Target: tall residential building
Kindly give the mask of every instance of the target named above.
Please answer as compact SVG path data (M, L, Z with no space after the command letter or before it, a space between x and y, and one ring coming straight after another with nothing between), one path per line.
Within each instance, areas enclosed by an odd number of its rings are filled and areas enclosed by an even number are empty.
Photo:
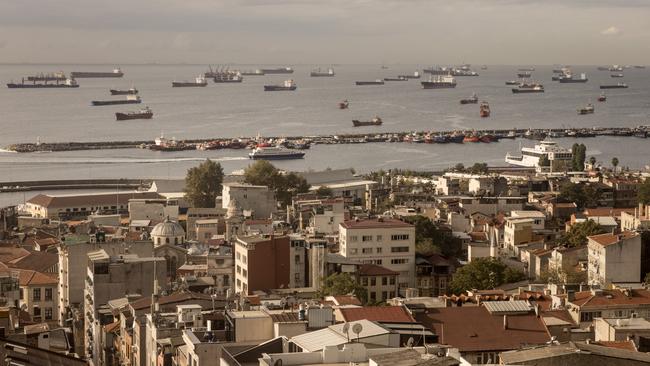
M400 294L407 288L415 286L415 227L408 223L395 219L381 218L351 220L343 222L339 229L339 236L340 254L349 259L368 264L376 264L399 273L398 281Z
M604 286L614 283L637 283L641 282L641 236L635 232L627 231L620 234L607 233L588 237L588 284Z
M262 186L239 183L224 183L222 191L222 208L227 209L229 208L231 201L235 201L241 210L250 211L254 218L269 218L276 209L275 193L266 186Z

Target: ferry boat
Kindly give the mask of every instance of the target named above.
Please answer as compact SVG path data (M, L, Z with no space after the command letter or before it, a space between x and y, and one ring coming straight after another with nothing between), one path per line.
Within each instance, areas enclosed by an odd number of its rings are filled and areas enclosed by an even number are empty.
M349 101L347 99L342 101L338 104L339 109L348 109L349 105Z
M110 89L111 96L112 95L135 95L139 93L139 91L135 88L133 87L125 90L115 89Z
M262 69L258 70L260 71L264 74L291 74L295 71L290 67L283 67L281 68L272 68Z
M17 88L78 88L79 86L75 79L73 78L66 79L64 82L59 82L58 80L53 83L48 83L47 81L41 82L33 81L30 83L26 83L24 77L19 84L13 82L7 83L7 87L12 89Z
M124 73L122 72L120 68L116 68L111 72L71 72L71 78L118 78L123 77Z
M249 154L249 158L255 160L276 160L295 159L299 159L304 157L305 153L301 151L294 151L287 149L276 147L257 147Z
M172 83L172 87L204 87L208 85L207 81L203 75L198 75L200 76L196 77L194 81L173 81Z
M571 162L573 155L571 149L567 149L560 146L554 141L547 139L543 140L532 148L526 147L521 148L521 155L517 156L506 153L505 162L513 165L527 167L539 167L540 158L544 156L550 161L552 166L554 161L560 161Z
M374 117L372 120L368 121L352 120L353 125L354 127L369 126L375 126L382 125L383 121L380 117Z
M312 70L310 74L311 77L334 77L335 75L333 68L330 68L326 71L321 71L320 67L316 70Z
M514 88L512 89L512 93L516 94L521 93L542 93L544 92L544 88L542 85L538 84L533 87L526 87Z
M264 91L292 91L296 90L297 86L296 85L292 79L288 80L285 80L284 84L282 85L265 85L264 87Z
M151 109L148 107L146 107L141 110L137 112L125 112L127 113L117 112L116 115L116 120L120 121L124 120L143 119L150 119L153 117L153 113Z
M424 89L438 89L455 88L457 84L455 79L452 75L448 75L444 76L436 75L438 76L432 77L427 81L422 81L421 84Z
M472 93L472 95L470 98L462 99L460 100L460 104L477 104L478 102L478 98L476 94L477 93Z
M354 83L358 86L377 85L384 85L384 81L380 79L377 79L373 81L357 81Z
M605 85L601 85L600 88L601 89L623 89L628 88L628 85L626 83L622 83L621 81L621 83Z
M127 95L126 99L118 100L91 101L93 102L90 103L94 106L119 105L122 104L139 104L141 103L141 99L139 96L135 95Z
M490 113L490 108L488 103L484 101L480 103L480 117L485 118L485 117L489 117L491 112Z
M585 106L577 109L579 115L593 114L595 110L594 106L590 103L589 103Z
M597 100L600 102L605 102L607 98L606 97L605 93L603 92L598 98Z

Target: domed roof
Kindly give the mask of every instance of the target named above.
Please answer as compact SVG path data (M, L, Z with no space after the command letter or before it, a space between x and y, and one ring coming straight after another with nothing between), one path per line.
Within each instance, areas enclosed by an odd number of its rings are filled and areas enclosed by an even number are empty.
M158 224L153 228L151 232L151 236L160 237L168 237L172 238L179 237L183 237L185 234L185 232L181 225L176 222L171 221L168 217L166 220Z

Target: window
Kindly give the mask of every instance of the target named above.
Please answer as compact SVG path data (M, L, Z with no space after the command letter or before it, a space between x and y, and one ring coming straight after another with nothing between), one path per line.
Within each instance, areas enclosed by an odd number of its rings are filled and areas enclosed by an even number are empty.
M580 321L583 322L591 322L595 318L601 317L601 312L582 312L580 315Z
M295 264L299 264L300 262L300 255L295 255L294 258L294 262Z
M24 295L23 294L23 288L20 288L19 291L19 299L22 300L23 300Z
M373 251L372 248L362 248L362 253L365 254L372 254Z
M41 299L41 289L39 288L34 288L33 291L33 301L40 301Z
M240 252L236 252L236 258L237 260L241 260L241 254Z
M393 298L395 297L395 293L394 291L390 291L389 294L389 298Z
M388 283L388 277L382 277L382 286L386 286Z
M477 355L477 364L497 364L500 362L498 356L499 355L495 352L483 352Z
M362 242L372 241L372 235L365 235L363 236L362 237Z
M236 272L239 274L241 274L241 268L238 264L236 267Z
M300 273L295 273L294 276L294 280L295 282L299 282L300 280Z
M439 291L442 293L446 292L447 278L445 277L440 277L439 280Z
M224 275L223 278L223 286L230 286L230 280L229 275Z
M245 278L247 278L247 271L246 269L242 269L242 276Z
M35 306L34 305L33 310L34 317L40 317L41 315L41 310L39 306Z
M382 239L382 235L377 235L376 237L376 241L382 241L383 237Z
M382 294L382 301L386 301L386 300L388 297L388 293L385 291L383 291Z
M371 302L375 302L376 300L376 294L373 290L371 293L370 291L370 300Z
M393 276L391 276L389 281L390 285L395 285L395 277Z
M350 236L350 241L353 242L357 242L358 238L357 236Z
M408 263L408 259L404 258L402 259L393 259L391 260L391 264L404 264Z
M370 285L372 286L376 286L376 277L371 277L370 280Z
M247 264L247 257L246 255L242 255L242 260L243 264Z
M350 248L350 254L354 254L353 255L358 253L358 250L356 248L352 248L351 250Z
M404 240L408 240L409 239L409 235L407 234L397 234L395 235L391 235L391 240L396 241Z
M368 286L368 277L364 277L366 276L362 277L362 285L364 286Z
M45 308L44 309L44 314L45 320L52 320L52 309L51 307L47 307Z
M409 252L409 247L405 246L407 247L392 247L391 250L392 253L396 253Z
M381 247L377 247L376 249L376 253L379 254L383 253L382 252L382 248Z
M52 301L52 288L45 288L45 290L44 297L45 301Z

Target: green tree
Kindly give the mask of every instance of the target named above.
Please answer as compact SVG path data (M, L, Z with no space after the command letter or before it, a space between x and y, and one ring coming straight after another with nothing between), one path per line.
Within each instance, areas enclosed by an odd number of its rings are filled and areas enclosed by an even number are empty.
M643 203L644 204L650 204L650 178L646 178L643 183L639 186L638 195L639 202Z
M473 166L468 169L470 173L475 174L487 174L488 170L488 164L486 163L475 163Z
M605 233L605 231L599 224L592 220L587 220L587 221L575 224L570 228L568 232L564 233L558 241L560 244L569 247L574 247L581 246L587 244L587 237L592 235L596 235Z
M597 160L594 156L592 156L589 158L589 162L592 167L596 164Z
M472 260L470 263L458 269L454 275L450 287L453 292L457 294L468 290L477 289L487 290L492 289L505 283L516 282L525 279L525 274L510 268L497 259L487 257Z
M462 252L462 244L460 240L452 236L449 232L441 230L427 217L420 215L416 215L405 218L405 221L410 223L415 226L416 238L416 251L421 254L429 254L440 253L447 256L454 257L458 257Z
M576 184L569 182L567 182L561 185L558 198L563 201L576 203L577 207L580 209L597 206L602 194L601 190L591 185L580 184Z
M333 191L328 187L324 186L321 186L313 192L319 197L330 197L333 195Z
M335 273L323 279L322 283L322 287L319 293L319 297L330 296L348 295L351 294L357 297L364 304L368 301L367 293L367 289L360 284L348 273Z
M202 208L215 207L216 203L216 197L221 195L223 178L224 174L220 163L208 159L196 167L190 168L187 173L185 180L185 193L187 198L191 203L193 207L200 207Z
M573 158L572 159L573 171L580 171L584 170L584 165L586 158L586 146L583 144L579 144L575 143L572 147Z
M613 157L611 163L614 169L615 174L617 170L617 166L619 165L619 159L617 157Z
M244 181L250 184L267 186L274 191L277 200L284 206L289 205L294 194L308 192L310 187L304 178L293 172L289 173L283 174L274 166L269 162L265 160L258 160L247 167L244 171Z
M465 171L465 167L464 164L460 163L459 163L455 165L454 170L454 171L459 172L463 172Z

